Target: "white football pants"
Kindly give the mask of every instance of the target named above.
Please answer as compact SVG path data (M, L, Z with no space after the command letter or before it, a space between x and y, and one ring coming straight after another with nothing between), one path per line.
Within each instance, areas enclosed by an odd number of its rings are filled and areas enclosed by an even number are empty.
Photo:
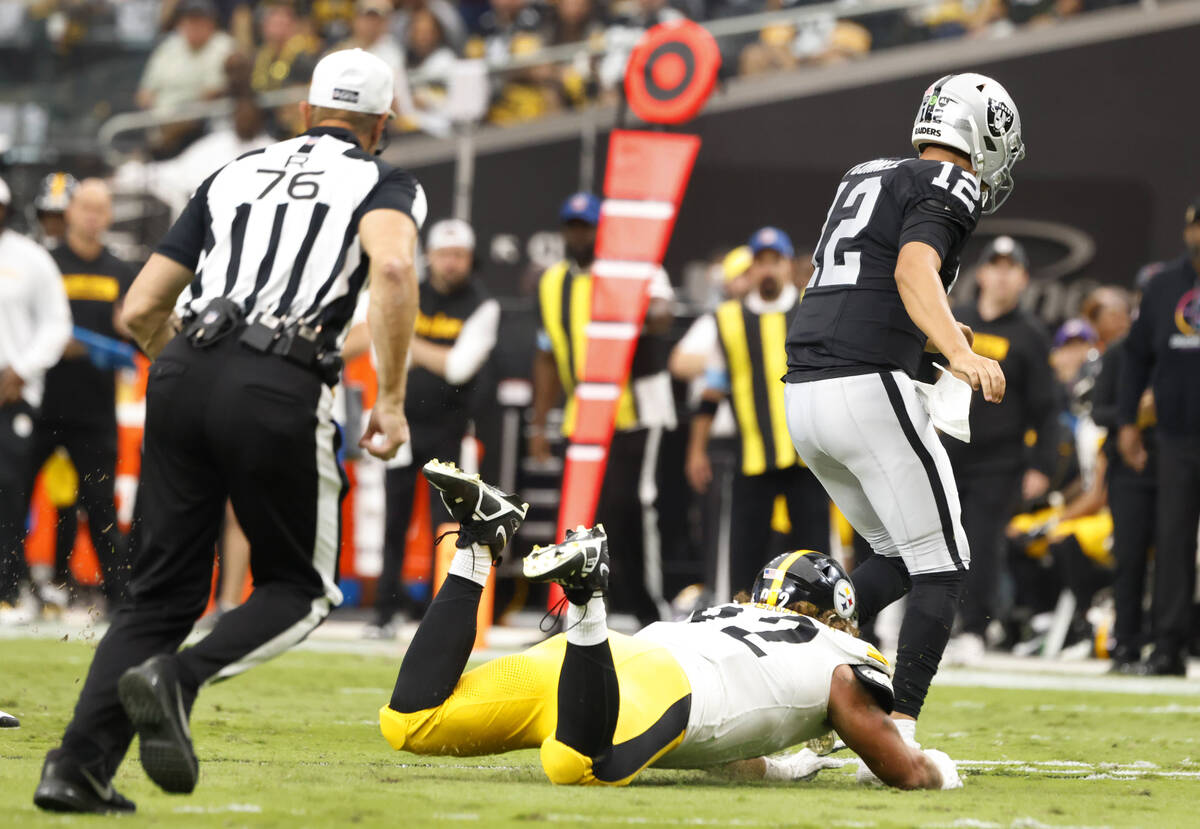
M900 371L785 384L785 398L789 431L797 451L853 527L879 555L901 557L910 575L967 570L971 558L960 518L960 502L949 459L909 377Z

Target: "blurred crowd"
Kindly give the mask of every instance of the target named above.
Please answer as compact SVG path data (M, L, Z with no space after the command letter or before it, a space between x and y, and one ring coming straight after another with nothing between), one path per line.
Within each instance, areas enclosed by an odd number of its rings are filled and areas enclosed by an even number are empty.
M658 23L684 18L702 21L815 5L803 0L38 0L28 3L0 2L0 43L45 42L59 60L58 69L81 68L82 52L95 41L151 49L136 89L98 88L102 101L87 102L100 111L120 111L131 96L137 107L166 114L195 101L268 92L306 83L317 58L329 50L360 47L384 59L397 72L403 130L445 131L447 88L461 59L481 59L497 70L516 58L520 65L490 76L483 117L496 124L519 122L616 98L629 54L643 31ZM1096 8L1122 4L1130 0L928 0L909 9L867 13L843 19L824 9L798 22L776 22L719 39L726 75L747 75L856 58L875 50L930 39L958 37L1003 37L1018 27L1043 25ZM200 123L172 123L151 138L156 156L172 156L203 132ZM277 136L297 129L289 115L266 118L264 127ZM567 47L560 60L538 65L536 56L548 47Z

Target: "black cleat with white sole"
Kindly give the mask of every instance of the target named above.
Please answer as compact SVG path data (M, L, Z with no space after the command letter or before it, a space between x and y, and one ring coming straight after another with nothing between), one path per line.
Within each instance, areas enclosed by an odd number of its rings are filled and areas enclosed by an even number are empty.
M19 728L20 724L18 718L3 711L0 711L0 728Z
M121 703L138 733L141 763L148 776L167 793L191 793L198 782L198 762L193 749L182 692L171 656L160 655L124 672L118 683L118 693Z
M494 562L500 561L503 550L522 524L529 507L518 496L508 494L482 481L479 475L466 473L455 465L434 459L425 464L423 468L426 480L440 492L443 503L454 520L460 523L457 546L463 549L476 542L488 548Z
M562 586L568 600L573 604L585 604L591 597L604 595L607 591L610 569L610 561L606 534L601 523L592 528L579 527L574 531L568 530L562 543L546 547L537 547L524 559L523 572L527 579L534 582L552 582Z
M136 810L136 805L115 790L109 780L101 784L100 779L103 775L80 764L60 747L48 752L42 771L42 775L34 795L34 804L44 811L93 814L130 813Z

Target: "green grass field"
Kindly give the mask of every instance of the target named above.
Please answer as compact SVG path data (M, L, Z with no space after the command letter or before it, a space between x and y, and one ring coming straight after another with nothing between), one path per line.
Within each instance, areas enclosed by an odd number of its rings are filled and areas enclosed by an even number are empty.
M854 784L852 767L822 772L814 783L731 785L699 772L649 771L628 789L554 788L545 781L533 751L495 757L430 759L391 751L378 733L376 711L390 693L396 660L301 650L205 692L197 703L192 724L201 764L201 783L193 796L166 796L143 775L134 748L114 783L138 804L138 814L120 825L209 826L523 826L552 823L604 826L1020 826L1123 826L1175 827L1200 825L1196 794L1200 772L1200 701L1195 697L935 687L917 737L964 763L965 788L956 791L907 793L862 788ZM98 819L40 814L30 802L44 752L58 742L93 652L89 645L49 640L0 640L0 708L21 716L22 729L0 732L0 826L96 825Z

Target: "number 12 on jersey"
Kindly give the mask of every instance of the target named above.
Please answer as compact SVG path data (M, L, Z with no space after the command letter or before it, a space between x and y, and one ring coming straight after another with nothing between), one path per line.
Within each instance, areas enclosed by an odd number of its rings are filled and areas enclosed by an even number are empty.
M823 227L815 261L818 271L813 280L813 286L855 285L859 277L861 253L847 249L853 241L866 227L873 213L881 191L881 176L871 176L860 181L852 187L845 181L840 185Z

